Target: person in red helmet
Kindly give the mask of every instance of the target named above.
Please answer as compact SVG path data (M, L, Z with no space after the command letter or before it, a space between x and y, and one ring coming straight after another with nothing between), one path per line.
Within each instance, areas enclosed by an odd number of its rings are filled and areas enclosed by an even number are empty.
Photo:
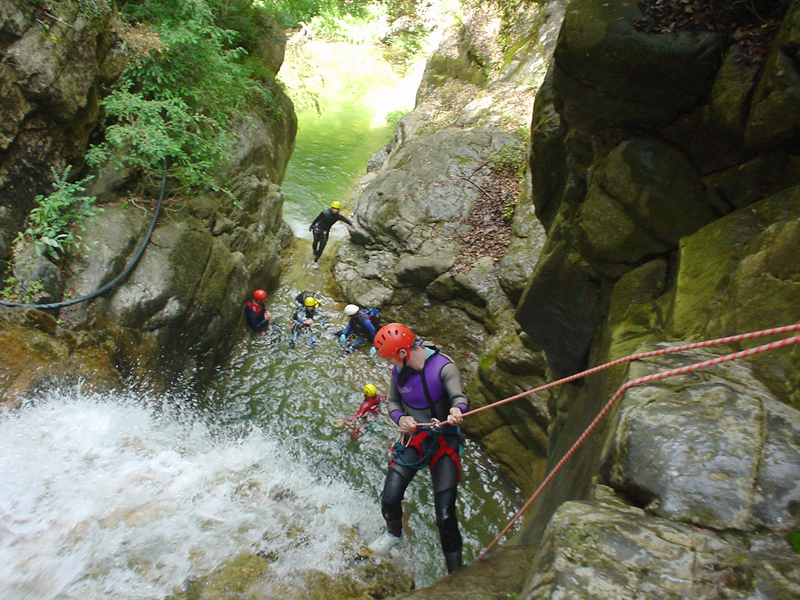
M272 317L270 312L265 309L264 304L267 297L267 292L261 289L258 289L254 291L252 300L247 302L245 306L245 311L246 321L249 328L260 335L265 337L268 333Z
M392 382L386 399L390 417L400 427L401 439L394 445L381 499L382 513L388 530L367 547L374 553L385 555L401 541L403 512L402 503L406 488L419 470L428 465L432 476L436 520L448 573L455 571L462 565L462 541L456 513L457 486L461 472L460 453L462 442L459 425L469 406L458 369L451 359L426 342L415 342L414 333L407 327L398 323L392 323L380 329L375 335L374 344L377 354L392 365ZM439 420L443 425L437 428L418 425Z

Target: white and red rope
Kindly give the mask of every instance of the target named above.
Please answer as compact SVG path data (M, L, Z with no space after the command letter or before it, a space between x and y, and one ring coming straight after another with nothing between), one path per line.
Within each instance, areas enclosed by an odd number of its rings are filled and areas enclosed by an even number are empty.
M620 387L571 447L562 457L541 483L535 492L501 532L487 547L477 559L481 560L489 551L511 528L514 524L532 504L558 472L608 413L619 398L629 389L637 385L695 371L726 362L754 355L795 344L800 343L800 334L778 341L700 362L630 380ZM786 333L800 331L800 323L797 324L684 345L631 355L593 368L465 413L465 417L562 384L572 381L614 366L635 360L672 353L742 341Z

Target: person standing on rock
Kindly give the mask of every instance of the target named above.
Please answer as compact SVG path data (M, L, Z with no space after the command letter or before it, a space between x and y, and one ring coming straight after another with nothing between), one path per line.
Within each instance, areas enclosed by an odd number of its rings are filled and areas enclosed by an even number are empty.
M327 243L331 227L338 221L342 221L352 227L356 227L352 221L340 214L341 204L339 201L333 201L329 209L322 210L309 227L309 231L313 231L313 240L312 249L314 256L313 268L318 268L318 261Z
M402 501L407 487L418 471L428 465L432 477L436 520L448 573L452 573L462 565L462 540L456 512L457 486L461 476L460 453L462 442L459 425L469 406L458 369L451 359L426 342L414 342L414 333L407 327L398 323L391 323L381 328L375 336L374 343L377 354L392 365L392 382L386 399L390 417L400 427L401 439L392 447L392 455L381 498L382 513L388 530L367 547L376 554L385 555L401 541L403 514ZM439 420L443 424L437 428L418 425Z
M254 291L252 300L247 302L245 306L245 314L248 327L254 332L262 336L267 336L272 317L270 312L265 310L264 303L267 297L267 292L261 289L258 289Z

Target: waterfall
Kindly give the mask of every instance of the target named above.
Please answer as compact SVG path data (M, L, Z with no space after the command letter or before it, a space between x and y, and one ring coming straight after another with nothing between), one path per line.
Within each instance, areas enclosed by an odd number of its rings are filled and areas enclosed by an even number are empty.
M334 574L346 560L339 546L354 523L364 535L376 533L381 521L373 500L342 482L316 475L303 449L253 426L232 434L198 416L171 409L167 400L121 394L99 395L75 388L54 390L3 416L0 425L0 585L4 600L95 598L161 598L189 579L203 575L241 554L261 551L280 558L272 565L279 577L289 577L299 568L312 568Z

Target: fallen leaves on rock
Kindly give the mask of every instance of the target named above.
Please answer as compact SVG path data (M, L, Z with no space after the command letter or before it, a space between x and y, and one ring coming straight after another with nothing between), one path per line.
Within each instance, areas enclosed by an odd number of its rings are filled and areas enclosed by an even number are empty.
M477 260L485 256L491 256L496 264L506 253L512 237L512 222L510 218L520 193L519 178L516 173L492 171L487 164L483 164L468 177L461 177L463 184L475 188L479 193L479 198L474 202L469 214L462 222L467 226L465 232L458 235L461 251L450 273L467 273Z
M639 30L655 33L672 33L682 31L708 31L716 33L720 38L723 51L732 45L738 45L737 60L756 64L764 61L787 8L780 0L637 0L644 17L635 24Z

